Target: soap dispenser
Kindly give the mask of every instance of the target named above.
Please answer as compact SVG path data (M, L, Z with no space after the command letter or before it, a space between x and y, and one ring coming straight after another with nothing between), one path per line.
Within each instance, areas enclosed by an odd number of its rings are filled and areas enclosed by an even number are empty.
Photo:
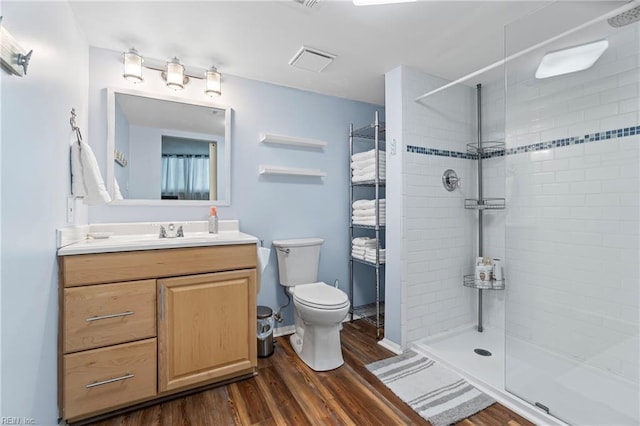
M213 206L210 209L210 215L208 221L208 229L209 233L216 234L218 233L218 220L216 208L217 207Z

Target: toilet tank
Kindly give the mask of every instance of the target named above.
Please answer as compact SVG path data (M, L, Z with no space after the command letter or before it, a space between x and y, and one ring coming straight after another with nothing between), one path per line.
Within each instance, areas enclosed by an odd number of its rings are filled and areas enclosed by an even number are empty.
M294 239L273 241L277 254L280 284L286 286L294 286L300 284L304 284L317 282L320 249L324 240L319 238L307 238L305 239Z

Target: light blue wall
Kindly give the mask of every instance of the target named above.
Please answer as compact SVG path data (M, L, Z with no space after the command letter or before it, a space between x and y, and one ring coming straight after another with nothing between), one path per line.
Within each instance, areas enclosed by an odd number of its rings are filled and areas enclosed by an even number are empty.
M349 122L361 126L372 122L375 110L384 113L384 107L274 85L223 74L223 96L213 101L219 105L227 105L233 108L231 152L232 159L231 206L218 208L220 219L239 219L243 231L256 236L268 246L276 239L317 236L325 239L321 254L319 278L330 283L339 278L341 289L348 290L348 261L350 242L348 236L348 198L349 176L348 137ZM99 163L104 169L106 148L106 87L132 88L121 76L120 52L91 48L90 53L90 80L91 138L96 147ZM208 213L207 207L161 207L104 206L90 208L90 222L206 220ZM261 132L318 139L329 142L323 151L291 148L258 143ZM146 69L145 84L135 86L136 90L170 94L188 99L207 100L198 81L193 81L181 92L169 92L157 74ZM278 283L275 250L264 275L258 303L275 307L286 300ZM325 178L280 177L259 175L259 164L322 169L328 173ZM290 307L285 313L286 324L292 324L292 311ZM369 300L373 294L372 285L370 291Z
M2 346L2 411L0 415L33 418L38 425L52 425L57 423L57 346L58 314L58 272L56 254L55 229L65 226L66 197L69 192L69 145L72 135L69 121L71 107L76 109L83 135L87 134L88 45L68 4L59 2L2 2L3 24L25 48L35 50L27 76L22 78L12 76L0 71L2 89L1 170L2 220L1 224L2 278L1 334ZM86 220L86 209L78 211Z

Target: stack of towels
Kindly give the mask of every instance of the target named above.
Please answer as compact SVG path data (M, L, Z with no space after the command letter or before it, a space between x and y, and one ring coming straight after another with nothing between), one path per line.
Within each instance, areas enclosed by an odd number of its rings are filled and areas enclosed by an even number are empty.
M379 225L384 225L386 221L386 203L385 199L378 200L378 207L376 204L376 200L362 200L358 200L353 203L352 223L356 225L363 225L376 226L376 208L379 207L379 218L380 222Z
M372 263L376 263L376 251L377 241L375 238L367 237L357 237L352 240L352 257L367 261ZM380 257L380 263L385 263L385 249L379 249Z
M352 155L351 170L352 168L352 182L354 183L375 180L376 173L375 150L371 150L358 153ZM379 180L385 180L386 176L386 160L384 151L379 150Z

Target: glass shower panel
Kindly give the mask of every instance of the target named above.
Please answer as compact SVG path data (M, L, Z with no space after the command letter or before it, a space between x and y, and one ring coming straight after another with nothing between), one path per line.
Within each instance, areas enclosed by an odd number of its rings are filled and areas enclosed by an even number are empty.
M568 423L579 425L636 425L640 423L639 361L640 241L639 231L640 167L640 30L637 22L615 28L603 17L513 58L506 63L506 272L509 284L506 291L505 387L509 391ZM534 76L544 54L600 40L608 41L608 48L592 67L582 71L541 79ZM506 27L506 57L526 47L526 19Z

